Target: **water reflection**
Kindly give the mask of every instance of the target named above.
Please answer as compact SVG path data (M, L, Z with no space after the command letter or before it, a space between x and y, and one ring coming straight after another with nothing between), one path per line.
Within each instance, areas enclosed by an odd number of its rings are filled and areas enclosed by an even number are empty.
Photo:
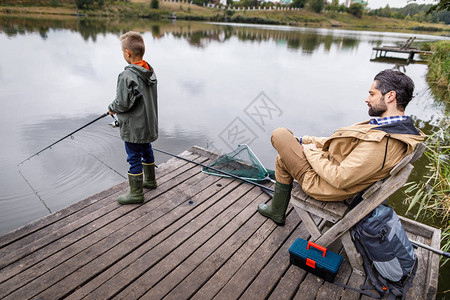
M359 39L350 34L338 35L334 32L322 35L318 35L314 32L301 34L297 31L290 30L286 31L273 30L266 28L235 26L224 26L218 27L211 24L209 26L204 23L192 25L184 24L180 25L168 22L162 25L153 21L132 23L128 22L114 22L102 20L79 18L68 18L65 20L46 20L27 18L19 18L2 16L0 19L0 29L8 36L23 35L36 32L45 40L50 29L68 29L78 31L85 41L91 40L95 42L98 36L110 33L120 34L121 32L129 30L129 28L142 25L151 32L154 38L160 38L166 35L170 35L176 38L188 41L191 46L202 48L206 47L212 42L224 43L233 37L237 37L238 41L263 43L272 41L279 45L286 45L287 48L295 51L300 50L308 54L312 53L323 45L324 51L330 51L332 45L334 44L343 50L351 50L358 46Z

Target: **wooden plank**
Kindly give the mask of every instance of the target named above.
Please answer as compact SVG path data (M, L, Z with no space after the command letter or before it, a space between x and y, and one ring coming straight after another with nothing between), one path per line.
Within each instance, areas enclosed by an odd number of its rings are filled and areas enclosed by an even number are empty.
M180 264L168 275L161 281L150 289L141 299L160 299L164 297L171 299L175 299L190 298L239 248L255 233L262 224L267 223L262 234L268 235L273 231L276 226L265 218L255 213L255 207L267 197L264 193L256 198L238 215L234 218L206 243L199 248Z
M422 156L426 149L427 148L425 144L423 143L421 143L417 145L415 151L414 150L414 155L410 162L412 164L416 161Z
M269 300L286 299L292 299L297 291L301 282L302 282L305 277L307 273L304 269L298 267L290 263L289 269L281 277L275 288L274 288L269 297ZM321 227L325 224L326 220L320 218L314 215L315 222ZM307 236L304 237L307 239Z
M416 234L424 237L428 239L431 239L434 235L438 234L440 235L441 230L416 221L410 219L402 216L399 216L400 219L403 227L405 230ZM431 245L428 242L427 245Z
M322 218L324 218L333 223L335 223L339 221L342 217L343 216L339 216L332 212L324 210L324 205L325 207L326 203L327 202L321 201L322 206L311 205L309 202L296 199L295 197L291 197L290 202L292 205L296 206L301 209L309 212ZM317 201L319 200L314 200Z
M68 296L68 299L80 299L89 294L106 283L111 284L115 289L111 291L111 295L117 292L135 278L139 276L140 272L146 272L140 270L148 267L140 262L146 259L145 255L150 255L150 251L170 237L183 227L217 203L227 201L224 197L236 188L240 183L221 178L216 185L212 185L206 190L191 198L196 204L194 207L187 205L178 206L176 210L173 210L144 231L142 230L129 241L131 243L148 240L135 250L124 256L105 271L83 285L72 294ZM127 268L135 272L132 278L126 278L120 275L125 273ZM82 274L91 270L79 270ZM100 259L108 259L107 255ZM95 264L89 267L95 268ZM217 190L217 193L212 193Z
M8 263L6 254L12 252L16 258L20 258L16 250L24 251L27 247L30 253L36 251L39 247L47 244L58 237L60 237L55 233L62 233L60 230L66 225L70 224L86 216L111 202L111 197L116 197L117 193L128 187L128 183L124 181L124 183L117 185L110 190L115 192L113 193L108 193L108 197L103 194L97 194L101 199L95 199L90 197L86 200L81 201L82 206L78 203L66 209L62 209L62 213L55 213L59 215L58 223L53 222L44 227L40 222L39 226L39 231L33 233L33 235L26 235L22 232L19 233L20 238L17 242L12 243L0 250L0 254L3 258L0 264L0 268ZM163 177L157 179L160 181L160 185L172 178L172 177L163 176ZM177 169L171 168L164 168L173 173ZM73 207L78 208L75 212ZM168 165L172 167L176 165ZM50 215L48 219L52 219ZM69 215L68 211L72 212ZM195 158L192 155L191 158ZM67 215L64 218L63 215Z
M435 299L437 292L438 283L439 275L439 258L440 258L438 254L432 252L428 252L429 258L428 260L427 279L425 283L425 299L430 300ZM436 230L431 240L430 246L437 249L440 249L441 239L441 230Z
M329 245L334 241L339 238L365 216L383 202L398 189L403 186L412 170L413 166L409 164L405 167L395 176L389 177L384 183L382 188L372 194L372 196L358 204L357 206L348 212L346 216L321 236L317 241L317 243L325 247Z
M418 222L401 216L399 217L405 230L410 237L413 232L414 236L418 235L417 241L421 242L437 249L440 249L441 230ZM416 249L416 253L421 253L421 255L426 256L427 262L425 276L423 299L434 299L436 296L438 283L439 271L439 255L424 249L418 250L420 248ZM416 240L413 237L412 240Z
M208 213L204 213L193 219L184 226L176 229L166 238L154 244L153 237L149 242L151 245L151 250L147 251L123 270L116 274L109 280L103 284L97 289L88 295L90 299L96 299L113 296L117 294L117 298L130 299L135 299L141 296L164 276L165 272L157 273L158 269L153 268L158 264L170 263L176 261L169 261L174 257L166 258L170 253L178 248L184 255L188 256L192 247L198 247L203 243L202 239L206 240L217 231L221 228L214 225L218 224L210 222L219 215L227 217L221 217L217 219L221 222L227 222L229 217L237 215L242 209L243 201L237 201L236 194L240 198L249 191L249 186L241 184L232 194L222 195L223 197L208 209ZM196 243L190 244L187 242L193 236Z
M193 295L191 299L212 299L217 293L227 282L230 277L232 277L252 254L258 248L277 226L276 224L266 219L256 233L251 236L223 265L219 266L215 259L223 260L221 258L229 256L228 245L221 247L214 255L209 257L201 266L193 272L197 274L210 274L214 271L215 273L211 276L207 282ZM237 236L241 236L240 231ZM256 218L257 216L251 217Z
M390 172L390 175L393 176L395 175L408 164L409 164L415 153L416 152L411 152L411 153L407 155L396 165L394 167Z
M323 285L320 289L317 295L316 300L320 300L339 299L344 292L344 288L332 283L325 281ZM352 268L348 261L344 261L341 265L334 281L343 284L347 284L350 277L352 273ZM344 249L340 250L340 255L343 255Z
M204 148L197 146L193 146L189 151L193 153L201 156L206 157L211 160L213 160L217 159L220 155L216 153L210 151Z
M54 227L45 232L42 229L78 212L82 210L85 211L87 207L104 199L122 190L128 186L127 181L114 186L109 189L105 190L78 202L68 207L30 223L0 237L0 249L16 241L23 240L26 245L30 242L22 239L28 235L33 234L33 240L44 236L54 231ZM171 159L160 166L156 171L158 179L172 170L174 170L182 165L186 164L186 162L176 159ZM198 155L193 156L192 153L184 151L180 156L190 156L191 158L198 157ZM74 216L74 218L79 218L79 216Z
M265 299L270 295L277 285L280 279L287 270L291 266L290 261L289 247L293 244L295 240L299 237L306 239L308 238L309 234L305 227L300 225L287 239L278 250L273 257L261 271L242 295L241 299L249 299L253 298L258 299ZM293 211L292 215L296 215ZM321 219L316 218L316 221Z
M353 288L360 289L361 285L363 285L366 279L366 277L361 275L360 274L356 272L352 272L346 284L347 285ZM361 294L357 292L350 289L345 289L341 297L342 300L355 300L360 299ZM345 252L341 254L344 256L344 261L347 260L348 262L348 257Z
M109 224L113 220L122 216L124 212L128 212L138 208L137 206L120 206L116 201L117 193L105 199L97 210L66 225L66 220L60 222L61 228L54 233L50 234L44 239L39 239L29 245L21 247L19 251L11 249L12 260L17 259L14 255L14 253L27 256L19 261L12 261L6 262L7 257L4 257L5 265L8 264L2 271L0 278L0 282L10 278L22 271L21 279L17 279L21 284L25 284L33 278L26 275L33 271L32 270L25 272L23 271L42 261L50 268L52 268L50 261L45 259L60 250L77 241ZM146 195L147 199L151 194L156 197L172 187L164 182L171 179L170 177L163 180L159 188ZM173 170L172 176L177 176L186 169L189 170L188 166L185 168L179 168L178 171ZM59 264L63 258L61 256L55 264ZM35 268L43 269L43 265L41 264ZM60 235L61 239L56 239L57 232ZM89 242L94 243L95 239ZM89 211L93 207L89 206ZM11 248L16 245L10 245ZM74 254L70 252L71 257ZM187 178L191 175L187 174Z
M43 293L37 296L44 298L54 297L62 297L70 291L75 289L86 281L85 274L89 274L92 276L96 272L100 272L98 265L107 266L120 259L147 241L152 236L154 232L149 235L148 231L152 231L153 227L153 223L157 222L160 217L167 216L167 212L187 202L193 195L207 189L219 178L209 177L201 173L199 173L190 181L184 183L173 190L165 194L164 205L163 209L149 209L148 213L143 217L130 224L130 225L118 231L118 233L115 237L107 236L112 241L120 241L115 244L107 245L109 244L95 246L95 249L90 249L89 253L98 254L96 260L86 264L82 270L77 269L66 278L54 285ZM202 181L193 181L195 177L204 178ZM189 186L196 186L190 191L186 188ZM189 209L193 209L193 207L186 204ZM169 199L173 200L167 201Z
M54 284L60 279L70 274L72 269L78 269L84 264L90 261L100 254L128 237L141 227L134 228L134 230L125 230L125 224L133 224L135 217L129 213L119 219L119 226L114 226L114 223L107 227L108 229L105 233L99 232L107 237L93 246L89 238L84 239L82 245L83 252L74 251L76 255L66 248L62 251L63 255L68 256L73 258L58 266L42 276L31 281L9 296L13 298L25 298L30 293L38 293L44 288L41 283L43 279L50 284ZM147 221L148 214L141 207L146 207L153 208L158 205L158 201L150 201L148 205L134 206L122 206L118 209L123 211L130 210L134 210L138 217ZM34 269L40 270L41 265L39 265L27 271L33 275ZM189 172L185 172L186 179L192 180L191 176ZM183 192L173 192L174 195L181 196ZM158 190L153 190L150 193L158 194ZM46 264L50 260L46 259L41 264ZM84 252L88 252L90 255L83 255ZM8 286L11 286L11 281L9 281ZM199 177L204 174L199 173ZM171 193L166 193L163 195L168 195ZM16 285L21 283L17 281ZM55 258L56 263L59 261ZM139 211L135 209L139 207ZM194 182L199 180L197 178ZM162 214L165 212L158 212Z
M349 209L344 203L343 201L327 201L325 207L324 205L324 210L325 210L331 214L331 215L340 216L341 219Z
M53 228L57 227L56 222L60 221L60 220L78 212L86 207L96 203L126 188L125 183L121 183L107 190L98 193L61 210L39 219L23 226L15 230L0 237L0 249L3 250L3 248L15 242L23 242L25 245L30 243L32 239L36 239L48 235L42 229L54 224ZM25 240L27 236L29 240ZM31 238L30 235L34 235Z
M383 182L382 180L380 181L378 181L373 184L367 189L365 191L362 196L363 199L367 199L368 198L382 186Z
M426 289L425 286L427 280L428 274L428 269L427 267L429 258L428 254L425 249L421 248L416 248L415 252L418 257L418 266L416 274L414 278L413 285L408 291L405 299L426 299L425 296ZM420 242L424 242L425 240L423 237L410 235L409 236L412 240L416 240Z
M353 242L349 231L346 232L346 233L342 235L341 240L344 248L347 255L348 260L353 270L351 271L359 273L360 275L364 275L365 273L363 266L363 263L362 258L360 254L357 250Z
M300 220L296 213L289 213L288 217L287 217L285 226L278 226L264 242L243 265L230 279L224 287L217 294L214 299L235 299L239 297L251 283L261 270L270 260L284 242L292 233L298 225Z
M298 289L300 284L305 278L308 273L307 271L303 269L291 264L289 268L280 281L274 290L270 295L268 299L270 300L289 299L293 299Z
M302 225L306 228L310 235L312 240L314 241L318 239L321 235L322 234L309 212L297 207L296 205L293 205L295 210L300 217L302 221Z
M294 187L292 192L291 203L297 203L297 206L302 208L316 215L326 219L333 223L335 223L342 218L347 209L347 208L344 203L340 202L334 202L320 201L313 198L306 194L298 183L294 181ZM344 206L344 208L340 206Z

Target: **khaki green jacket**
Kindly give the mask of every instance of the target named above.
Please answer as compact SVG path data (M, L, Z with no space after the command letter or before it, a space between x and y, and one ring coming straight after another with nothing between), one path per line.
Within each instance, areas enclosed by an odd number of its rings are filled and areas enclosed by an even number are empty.
M338 129L330 138L322 138L303 136L303 144L315 143L318 149L304 149L305 155L312 168L305 175L301 186L307 194L319 200L328 201L342 201L358 193L377 181L386 178L393 167L404 157L413 151L416 145L424 140L425 136L421 131L414 127L410 118L406 120L388 125L372 125L367 122L358 123L352 126Z
M158 138L158 120L157 97L157 81L155 73L150 66L150 70L134 64L129 64L122 73L119 74L117 83L116 96L115 100L109 105L109 109L117 114L120 127L120 134L123 141L133 143L150 143L154 141Z

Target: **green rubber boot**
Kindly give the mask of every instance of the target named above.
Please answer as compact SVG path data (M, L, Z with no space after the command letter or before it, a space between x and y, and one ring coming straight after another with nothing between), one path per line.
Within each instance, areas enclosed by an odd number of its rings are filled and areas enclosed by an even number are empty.
M277 225L283 226L285 223L285 219L286 219L285 215L289 202L291 194L292 185L284 184L276 182L274 192L274 194L271 205L268 205L264 203L260 203L258 206L258 212L264 216L269 218L273 220Z
M130 193L118 196L118 202L121 204L140 204L144 202L143 183L143 173L137 174L132 174L128 173L128 177L130 189Z
M155 164L153 163L149 164L143 163L143 170L144 176L143 187L145 188L152 189L156 189L157 185L156 179L155 176Z

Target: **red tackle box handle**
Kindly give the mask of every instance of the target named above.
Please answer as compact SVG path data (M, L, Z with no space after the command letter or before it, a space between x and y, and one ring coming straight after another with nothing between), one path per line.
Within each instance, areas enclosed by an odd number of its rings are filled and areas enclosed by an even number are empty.
M323 256L324 258L327 250L325 247L324 247L316 244L310 241L308 241L307 248L308 251L310 247L310 246L315 248L318 249L318 250L323 252Z

